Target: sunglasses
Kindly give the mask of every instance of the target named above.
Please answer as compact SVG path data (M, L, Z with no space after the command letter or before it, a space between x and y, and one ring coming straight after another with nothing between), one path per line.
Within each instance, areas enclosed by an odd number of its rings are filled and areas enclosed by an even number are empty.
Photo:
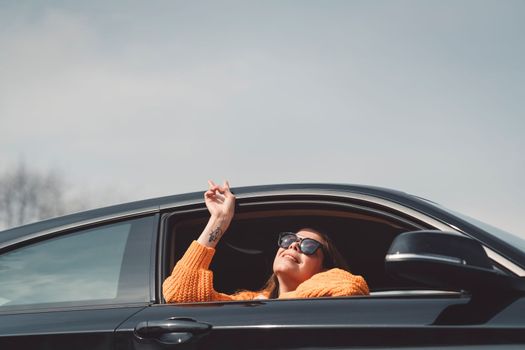
M311 255L315 253L319 247L323 247L319 241L309 238L304 238L298 237L296 233L290 232L283 232L279 234L278 246L284 249L288 249L294 242L299 242L299 248L300 252L306 255Z

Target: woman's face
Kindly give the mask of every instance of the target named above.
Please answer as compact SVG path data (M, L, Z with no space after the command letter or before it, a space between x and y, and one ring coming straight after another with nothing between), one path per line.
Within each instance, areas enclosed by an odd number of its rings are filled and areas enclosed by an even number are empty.
M299 284L310 278L323 270L323 252L321 248L317 249L313 255L307 255L301 252L299 248L299 242L294 242L287 249L279 248L276 254L273 265L273 271L279 279L281 281L292 284ZM301 238L310 238L316 240L324 245L325 243L322 238L315 232L304 229L297 232L297 236Z

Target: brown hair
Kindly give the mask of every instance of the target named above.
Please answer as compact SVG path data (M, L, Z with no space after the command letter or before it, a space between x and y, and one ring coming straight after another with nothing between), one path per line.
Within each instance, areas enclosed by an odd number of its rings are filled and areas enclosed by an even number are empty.
M344 270L349 271L348 265L345 259L328 235L316 229L310 227L301 228L299 231L304 230L313 232L320 236L324 242L322 242L323 256L323 267L326 269L339 268ZM277 277L274 272L272 274L263 287L261 292L269 293L269 298L279 298L279 282Z

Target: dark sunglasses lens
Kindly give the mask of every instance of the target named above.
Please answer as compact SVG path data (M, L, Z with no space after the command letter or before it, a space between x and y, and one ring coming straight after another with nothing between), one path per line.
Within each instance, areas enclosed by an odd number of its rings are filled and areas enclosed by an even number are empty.
M288 233L286 234L282 234L280 237L279 242L279 246L285 249L287 248L293 243L297 241L297 237L293 234Z
M313 254L317 250L320 245L320 243L314 240L310 239L306 239L302 240L300 247L301 250L304 254L309 255Z

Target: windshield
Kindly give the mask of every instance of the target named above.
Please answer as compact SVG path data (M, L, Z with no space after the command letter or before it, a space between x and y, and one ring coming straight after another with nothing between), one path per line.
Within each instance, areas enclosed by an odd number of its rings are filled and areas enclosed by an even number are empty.
M491 234L497 237L524 252L525 252L525 239L517 235L508 232L473 218L463 214L456 212L452 212L457 216L465 220Z
M416 197L423 200L430 204L440 208L440 209L445 210L454 215L485 231L498 238L517 248L525 253L525 239L517 235L503 230L466 215L450 209L446 208L441 205L434 202L421 197Z

